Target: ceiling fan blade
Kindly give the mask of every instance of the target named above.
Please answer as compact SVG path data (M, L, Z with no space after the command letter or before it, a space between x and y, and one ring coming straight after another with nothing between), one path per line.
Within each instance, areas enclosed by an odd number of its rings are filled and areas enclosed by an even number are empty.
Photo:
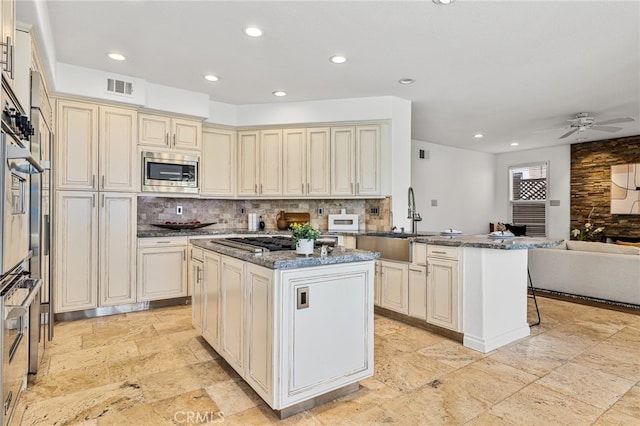
M629 117L621 117L623 118L618 118L594 123L594 125L603 125L621 123L626 122L635 121L633 118Z
M616 132L620 130L622 130L623 129L619 127L609 126L594 125L594 126L590 127L595 130L609 132Z
M578 128L572 128L570 131L559 137L559 139L562 139L567 137L578 131Z

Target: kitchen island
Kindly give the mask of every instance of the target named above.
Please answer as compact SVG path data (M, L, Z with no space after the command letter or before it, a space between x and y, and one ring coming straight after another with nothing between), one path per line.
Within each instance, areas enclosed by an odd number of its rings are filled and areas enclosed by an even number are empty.
M301 256L290 250L257 254L221 244L214 239L192 240L193 308L193 322L204 338L282 419L358 389L358 381L373 375L373 304L374 260L379 257L379 253L337 248L326 256L320 256L320 248L311 256Z
M428 281L433 287L431 304L440 295L449 291L452 306L434 306L434 320L442 320L445 326L450 317L455 316L449 323L454 321L463 335L463 346L485 353L529 335L530 331L527 316L528 250L559 245L563 240L541 238L517 237L492 238L485 235L462 235L444 236L438 235L412 238L414 243L425 243L427 247ZM452 287L457 287L457 291L450 291Z

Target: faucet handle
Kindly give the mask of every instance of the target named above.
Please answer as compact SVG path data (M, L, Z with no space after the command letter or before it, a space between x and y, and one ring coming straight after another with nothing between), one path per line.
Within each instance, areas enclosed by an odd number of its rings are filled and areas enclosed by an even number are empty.
M422 219L419 213L415 213L414 218L413 220L418 221L422 221Z

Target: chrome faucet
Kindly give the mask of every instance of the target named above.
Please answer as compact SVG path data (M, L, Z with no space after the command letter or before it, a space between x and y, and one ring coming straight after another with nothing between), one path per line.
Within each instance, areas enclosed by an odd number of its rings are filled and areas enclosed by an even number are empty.
M412 187L409 187L408 192L408 216L407 218L412 220L412 224L411 231L412 235L417 233L416 222L423 220L420 215L416 210L414 191L413 191Z

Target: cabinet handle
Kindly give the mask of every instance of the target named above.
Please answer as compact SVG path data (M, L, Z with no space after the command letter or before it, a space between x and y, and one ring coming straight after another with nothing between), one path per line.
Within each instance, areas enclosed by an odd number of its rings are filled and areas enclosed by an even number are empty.
M353 190L353 183L351 183L350 186L351 190L350 188L351 193L355 192Z
M158 241L155 243L160 244L167 244L172 242L170 241Z
M176 144L176 136L174 133L173 138L173 145L175 148Z
M301 184L302 188L302 194L304 194L304 183Z
M92 194L92 208L95 208L96 196L96 194Z
M264 193L263 192L263 186L264 185L260 184L260 194Z
M101 196L101 208L104 208L105 204L105 196L103 193Z
M254 186L254 193L257 194L258 194L258 187L256 183Z
M447 253L443 251L435 251L434 249L433 253L436 254L441 254L446 255Z
M95 186L95 175L96 174L92 175L92 185L91 185L93 189Z
M311 184L307 183L307 194L311 193L310 192L310 185Z
M186 261L186 250L183 250L183 261Z
M359 194L359 183L360 182L356 183L356 194Z
M103 174L101 179L102 181L102 189L106 188L105 187L105 177Z
M418 273L422 271L419 269L409 268L409 271L415 272L419 272Z

